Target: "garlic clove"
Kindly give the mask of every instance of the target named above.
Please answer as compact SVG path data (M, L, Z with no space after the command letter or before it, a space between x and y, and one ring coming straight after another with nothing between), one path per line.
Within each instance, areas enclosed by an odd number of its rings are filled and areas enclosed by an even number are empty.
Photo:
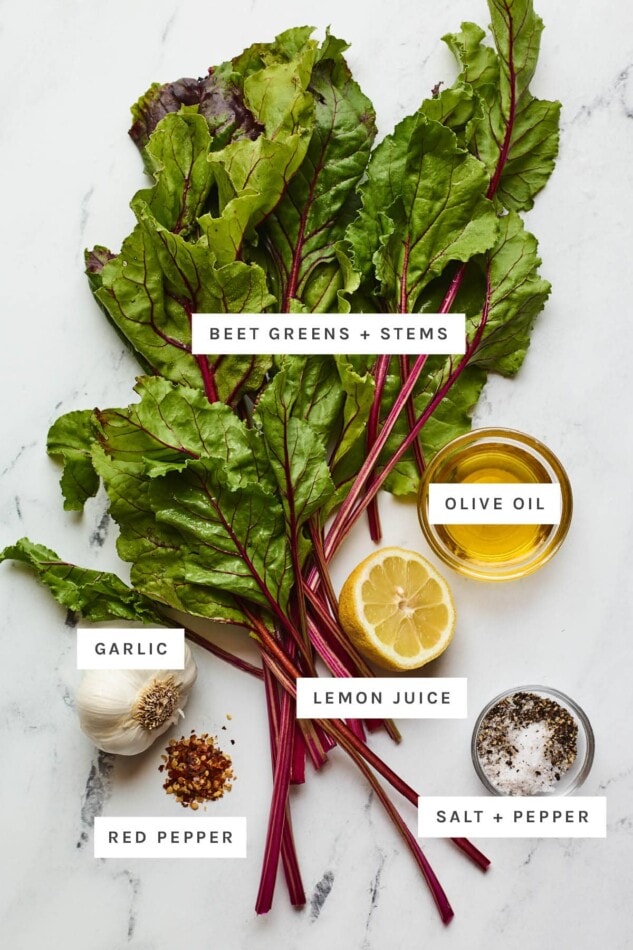
M169 728L169 723L163 728L150 733L138 723L132 722L125 728L114 728L97 735L88 735L99 749L105 752L127 756L139 754L147 750L153 743L157 737Z
M87 670L84 675L76 696L76 704L80 714L84 709L94 716L110 719L114 716L126 717L138 694L146 684L149 671L129 670Z

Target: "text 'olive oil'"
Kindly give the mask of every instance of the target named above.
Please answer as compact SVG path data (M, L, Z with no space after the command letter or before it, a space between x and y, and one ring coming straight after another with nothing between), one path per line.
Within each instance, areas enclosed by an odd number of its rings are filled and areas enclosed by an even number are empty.
M448 524L436 526L438 534L447 546L458 558L482 562L504 562L521 559L532 554L541 547L553 529L554 525L526 524ZM537 459L520 446L491 443L465 449L453 458L450 472L444 474L447 480L456 484L546 483L550 481L546 470Z

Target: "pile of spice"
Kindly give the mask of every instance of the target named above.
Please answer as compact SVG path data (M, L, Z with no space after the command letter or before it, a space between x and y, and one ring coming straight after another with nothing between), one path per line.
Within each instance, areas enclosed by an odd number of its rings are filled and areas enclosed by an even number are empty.
M168 794L172 794L182 806L197 810L202 803L219 799L227 792L231 790L234 777L231 758L224 753L216 744L216 738L205 733L198 737L193 731L190 737L170 740L163 756L163 764L159 767L159 771L168 773L163 786Z
M517 692L502 699L492 707L482 721L477 734L476 746L480 763L487 778L501 793L512 795L531 795L551 792L576 759L578 724L570 712L556 701L528 692Z

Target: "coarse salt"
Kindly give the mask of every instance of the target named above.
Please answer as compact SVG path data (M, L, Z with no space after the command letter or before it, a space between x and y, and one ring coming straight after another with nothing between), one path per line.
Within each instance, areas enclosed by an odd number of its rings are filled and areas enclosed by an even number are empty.
M477 736L477 751L482 770L489 781L501 794L518 795L536 795L552 792L576 758L577 723L567 709L552 700L526 692L517 692L501 700L490 709L482 721Z
M560 778L560 769L556 769L548 759L545 753L546 741L552 737L551 729L538 721L520 729L513 729L508 732L508 744L517 749L511 759L501 752L493 753L487 761L482 762L483 770L491 782L504 794L517 795L537 794L550 791Z

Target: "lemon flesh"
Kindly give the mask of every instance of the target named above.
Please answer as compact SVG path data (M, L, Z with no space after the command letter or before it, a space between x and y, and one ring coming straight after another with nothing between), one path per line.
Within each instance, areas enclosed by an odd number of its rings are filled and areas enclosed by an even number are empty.
M352 642L361 653L385 669L406 670L419 668L439 656L449 644L454 632L456 617L453 599L447 583L432 565L416 552L390 546L375 552L359 564L344 583L340 596L339 608L341 624Z

